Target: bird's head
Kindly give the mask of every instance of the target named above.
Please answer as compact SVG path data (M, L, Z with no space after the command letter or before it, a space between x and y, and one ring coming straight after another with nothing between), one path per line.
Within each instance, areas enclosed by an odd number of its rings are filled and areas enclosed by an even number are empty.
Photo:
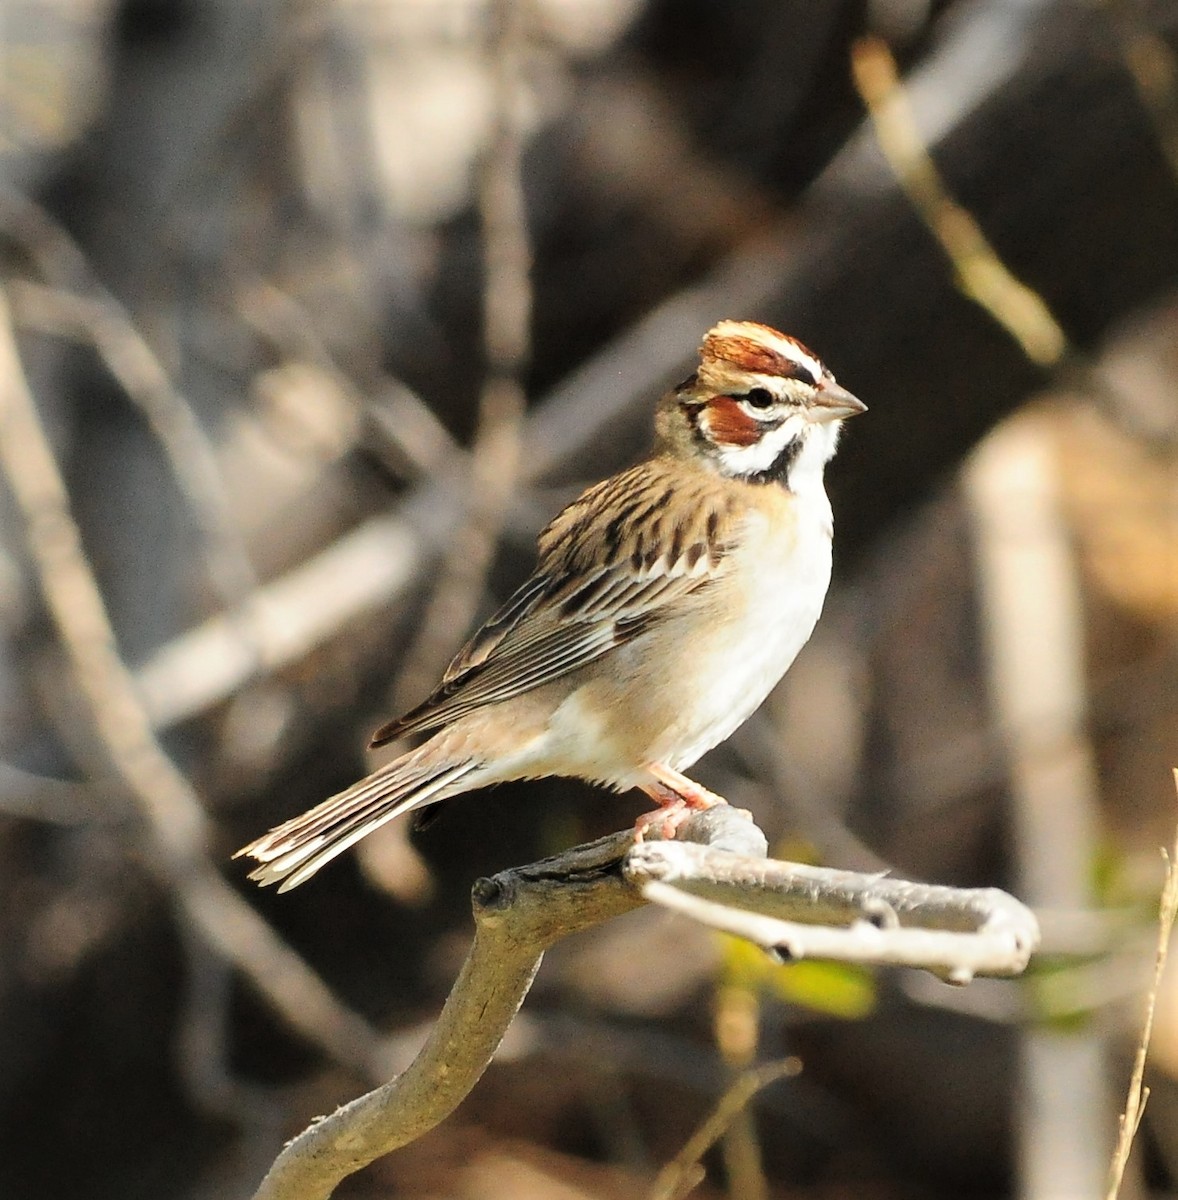
M865 405L837 383L819 359L800 342L767 326L753 322L724 320L712 328L702 341L698 370L661 400L655 422L660 451L701 461L724 476L756 483L778 483L792 490L796 474L820 470L833 454L842 420L867 410Z

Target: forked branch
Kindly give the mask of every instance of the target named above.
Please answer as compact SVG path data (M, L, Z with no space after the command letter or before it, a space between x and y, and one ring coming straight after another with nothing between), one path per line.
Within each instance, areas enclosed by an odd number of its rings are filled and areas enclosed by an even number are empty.
M339 1182L378 1157L416 1139L450 1114L480 1078L530 987L545 950L563 938L653 901L712 926L743 935L788 958L813 954L852 961L920 966L958 983L976 974L1013 975L1022 971L1039 940L1032 912L997 889L953 889L766 859L766 839L747 814L723 804L693 817L680 828L676 841L648 841L635 846L631 830L477 882L472 897L476 929L471 950L430 1037L412 1064L401 1075L312 1124L285 1148L258 1189L255 1200L324 1200Z

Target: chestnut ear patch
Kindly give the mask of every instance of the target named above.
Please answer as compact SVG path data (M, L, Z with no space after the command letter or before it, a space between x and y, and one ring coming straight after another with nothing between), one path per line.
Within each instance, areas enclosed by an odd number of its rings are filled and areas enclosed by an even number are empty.
M748 415L734 397L723 395L714 397L708 401L701 416L708 438L717 445L744 447L750 446L761 440L762 426L756 419Z

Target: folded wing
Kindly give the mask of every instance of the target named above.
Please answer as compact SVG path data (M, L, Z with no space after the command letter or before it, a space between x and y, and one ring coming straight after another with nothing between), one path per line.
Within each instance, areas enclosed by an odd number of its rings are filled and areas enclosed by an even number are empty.
M655 459L596 485L562 511L541 535L538 569L484 625L451 662L438 688L423 704L375 732L371 745L378 746L407 734L434 730L486 705L500 702L548 683L597 660L638 635L665 616L671 603L707 587L720 575L737 516L730 494L718 495L705 478L684 482L681 466L674 473ZM697 494L682 496L685 486Z

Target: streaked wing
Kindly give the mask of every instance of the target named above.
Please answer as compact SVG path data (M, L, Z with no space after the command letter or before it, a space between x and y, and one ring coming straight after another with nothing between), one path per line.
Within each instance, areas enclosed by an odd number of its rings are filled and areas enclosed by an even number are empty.
M560 513L539 537L540 559L536 573L488 620L450 664L439 687L421 706L377 731L371 744L379 745L408 733L435 729L477 709L537 688L596 660L637 635L667 614L669 604L705 587L716 578L731 540L737 514L729 496L714 487L706 477L684 472L681 465L654 459L594 486Z

